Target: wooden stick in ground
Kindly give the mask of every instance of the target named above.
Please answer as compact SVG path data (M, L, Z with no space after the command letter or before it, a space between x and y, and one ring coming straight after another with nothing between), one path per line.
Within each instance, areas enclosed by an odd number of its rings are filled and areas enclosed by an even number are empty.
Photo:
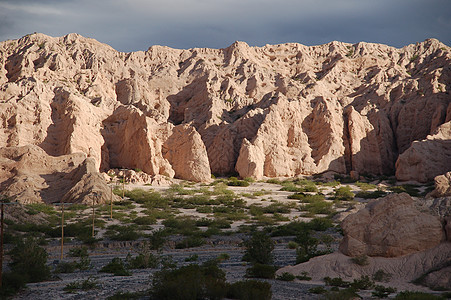
M93 196L92 211L92 237L96 236L95 235L95 199ZM94 195L96 195L95 193Z
M110 206L110 218L112 221L113 217L113 187L111 184L111 191Z
M64 242L64 203L61 203L61 254L60 259L63 260L63 256Z

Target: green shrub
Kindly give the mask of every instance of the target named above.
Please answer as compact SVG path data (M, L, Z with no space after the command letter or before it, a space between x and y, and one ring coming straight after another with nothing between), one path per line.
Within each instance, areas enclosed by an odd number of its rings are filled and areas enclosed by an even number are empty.
M295 249L299 246L298 245L297 243L293 241L289 241L287 247L290 249Z
M275 273L277 269L277 267L270 265L256 263L246 270L246 277L255 278L274 279L275 277Z
M84 246L80 246L82 247L76 247L69 249L69 253L67 254L71 257L87 257L88 255L88 248Z
M373 274L372 279L377 282L389 282L392 277L392 274L384 271L385 270L379 269Z
M193 264L175 269L169 269L165 268L155 273L152 280L151 299L167 300L190 299L223 299L227 293L228 287L225 281L225 273L219 268L215 262L210 261L200 266Z
M193 262L198 260L198 256L197 254L193 254L193 255L188 256L190 257L185 258L185 262Z
M318 294L323 294L327 292L327 290L322 286L315 286L317 287L313 287L308 290L309 293Z
M161 228L153 232L148 236L149 242L149 248L153 250L157 250L162 248L166 242L166 238L168 234L168 231L164 229Z
M112 261L100 269L99 272L107 273L111 273L115 276L130 276L132 275L129 270L128 271L124 263L120 258L116 257L112 259Z
M305 231L310 229L309 224L305 222L295 221L289 223L275 227L276 228L272 229L271 236L295 236L301 232Z
M157 268L159 264L159 258L148 251L143 251L136 256L136 257L127 259L127 264L128 268L133 269L140 269Z
M269 179L265 182L272 184L281 184L281 181L277 179L273 178L271 179Z
M25 274L14 272L7 272L3 273L2 281L2 285L0 289L0 299L8 299L12 296L19 292L22 289L26 287L27 276Z
M45 249L39 246L36 240L32 238L26 238L28 239L18 241L14 248L9 253L11 260L9 264L12 273L23 274L25 282L38 282L48 280L51 275L50 268L46 265L48 255Z
M233 177L231 177L227 183L228 186L237 186L246 187L250 185L251 184L247 181L243 180L238 180L237 178Z
M238 281L230 285L227 294L227 298L233 299L248 300L270 300L272 296L271 287L270 283L253 280L246 280L242 281Z
M353 263L361 266L365 266L369 264L368 257L369 256L362 254L364 255L355 256L357 257L352 257L351 260Z
M288 199L293 199L300 200L302 204L303 203L311 203L318 202L324 200L325 200L325 196L321 194L317 194L313 195L309 194L306 194L302 192L300 193L298 193L288 196Z
M350 288L346 288L348 289L345 289L337 291L331 291L325 294L324 298L322 299L329 300L343 300L360 299L360 296L356 293L354 289Z
M75 262L60 262L55 268L54 272L57 273L73 273L77 268L77 263Z
M220 262L225 261L230 259L230 255L227 253L220 253L222 254L218 255L217 260Z
M273 256L272 252L274 248L274 243L271 239L266 233L258 231L252 232L251 238L244 243L246 249L243 258L244 261L248 261L253 263L266 264L271 264L273 261Z
M358 279L354 279L350 286L356 290L368 290L373 288L374 286L374 282L368 277L370 276L362 276Z
M296 277L296 276L290 273L286 272L285 272L280 275L278 275L276 279L283 281L293 281Z
M133 220L134 223L138 225L151 225L156 223L156 218L152 216L141 216L143 217L138 217Z
M324 201L317 201L319 202L308 203L305 205L300 207L301 210L309 212L308 213L308 215L312 216L317 214L321 214L330 215L334 213L334 211L332 208L332 203L331 203Z
M381 298L386 298L391 294L396 292L396 289L391 287L386 287L379 285L377 285L373 288L376 290L372 292L372 296L374 297Z
M363 182L361 182L357 181L356 183L355 181L355 185L361 189L362 191L366 191L372 189L376 189L377 187L376 185Z
M105 234L109 239L117 241L130 241L137 240L141 235L137 230L136 225L131 225L123 226L114 224L109 226Z
M330 228L334 226L332 220L329 218L322 218L318 217L313 219L308 223L308 227L312 230L319 231L325 231Z
M345 288L350 286L350 282L348 282L343 280L339 277L332 278L328 277L326 277L323 279L326 284L326 285L330 286L343 287Z
M302 274L295 277L300 280L310 281L312 279L309 275L308 272L303 271L303 272L300 273Z
M344 186L346 187L340 187L336 189L335 188L334 198L335 200L339 200L348 201L353 200L354 196L354 194L349 186Z
M413 197L417 197L420 195L420 191L418 190L418 186L410 184L406 184L402 185L389 187L389 191L390 190L395 193L403 193L403 192L407 193L411 196Z

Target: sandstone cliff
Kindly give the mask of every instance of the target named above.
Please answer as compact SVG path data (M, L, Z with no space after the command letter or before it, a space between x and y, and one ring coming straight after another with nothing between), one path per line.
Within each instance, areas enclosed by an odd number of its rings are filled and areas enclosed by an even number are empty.
M336 42L309 47L298 44L269 45L262 47L251 47L240 41L224 49L197 48L183 51L155 45L144 52L122 53L96 41L76 34L55 38L38 33L20 39L0 42L0 147L39 145L48 155L57 156L83 152L93 158L101 172L113 168L139 168L151 175L163 175L199 181L210 179L210 172L224 174L236 171L243 177L290 176L319 173L325 171L394 174L401 180L430 181L436 176L451 170L450 124L451 120L451 52L449 47L433 39L398 49L384 45L365 43L351 44Z

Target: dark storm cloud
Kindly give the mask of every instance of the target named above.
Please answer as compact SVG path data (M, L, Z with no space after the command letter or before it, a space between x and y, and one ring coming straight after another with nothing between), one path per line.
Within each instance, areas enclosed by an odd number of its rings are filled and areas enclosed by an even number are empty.
M308 45L320 44L335 40L355 43L361 41L384 43L399 47L429 38L436 38L449 45L451 37L451 1L447 0L303 0L164 0L62 0L0 0L0 40L18 38L28 33L39 32L54 36L61 36L73 31L109 44L120 51L146 50L150 45L158 44L178 48L204 47L223 48L238 40L245 41L251 45L259 45L289 42L297 42Z

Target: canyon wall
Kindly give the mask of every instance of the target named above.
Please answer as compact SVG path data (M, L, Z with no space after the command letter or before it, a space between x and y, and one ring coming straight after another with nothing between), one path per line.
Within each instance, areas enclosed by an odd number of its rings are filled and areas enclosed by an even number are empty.
M239 41L224 49L199 48L180 50L154 45L146 51L123 53L97 41L74 34L56 38L34 33L20 39L0 42L0 148L36 145L53 157L82 152L93 158L97 170L106 171L112 168L138 168L151 175L161 175L205 182L211 175L238 172L240 176L258 178L292 176L330 171L396 175L399 180L431 181L436 176L451 170L451 48L433 39L398 49L381 44L336 42L310 47L295 43L252 47Z

